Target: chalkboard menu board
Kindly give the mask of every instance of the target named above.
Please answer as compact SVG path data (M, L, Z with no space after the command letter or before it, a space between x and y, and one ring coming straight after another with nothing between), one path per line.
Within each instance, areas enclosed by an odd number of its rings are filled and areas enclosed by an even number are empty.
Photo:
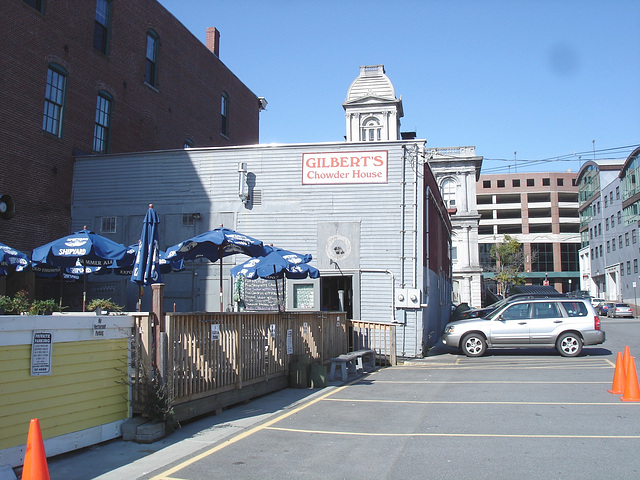
M276 285L274 280L269 280L258 278L257 279L249 280L244 279L243 286L243 293L240 298L244 301L244 310L249 311L278 311ZM280 303L283 304L282 280L278 281L278 290L280 298Z

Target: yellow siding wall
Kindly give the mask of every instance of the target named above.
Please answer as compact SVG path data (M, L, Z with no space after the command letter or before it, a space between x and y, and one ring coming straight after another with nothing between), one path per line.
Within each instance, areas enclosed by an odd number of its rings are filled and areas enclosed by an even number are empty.
M18 345L0 346L0 450L26 444L30 420L38 417L44 440L50 438L129 418L128 355L128 338L119 338L96 341L85 341L53 343L52 374L45 376L30 376L31 345Z

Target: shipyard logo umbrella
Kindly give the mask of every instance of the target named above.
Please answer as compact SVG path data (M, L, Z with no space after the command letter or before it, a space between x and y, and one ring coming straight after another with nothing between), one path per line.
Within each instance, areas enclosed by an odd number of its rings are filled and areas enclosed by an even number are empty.
M22 271L29 266L29 259L27 255L4 244L0 243L0 274L6 275L8 272L7 267L18 272Z
M230 255L243 254L252 257L266 255L265 248L262 242L254 238L221 226L179 243L167 249L167 257L168 261L195 260L199 258L205 258L212 262L220 261L220 311L223 311L223 291L222 258Z
M220 227L183 241L167 249L167 259L172 260L194 260L200 258L206 258L212 262L217 262L220 258L240 253L249 256L259 256L265 254L265 249L262 242L254 238L224 227Z
M115 261L122 259L125 255L127 250L125 246L86 229L86 228L67 236L60 238L33 250L32 255L32 262L39 264L44 264L58 267L69 268L80 266L83 272L83 311L85 311L86 301L86 267L94 267L109 266Z
M319 278L319 271L307 263L313 258L309 253L304 255L274 247L267 246L264 250L271 250L266 256L253 258L231 269L232 276L244 276L248 279L262 278L269 279L279 279L283 278L300 279L309 277L314 278Z
M309 277L316 278L320 277L318 269L307 264L313 257L309 254L300 254L286 250L271 246L265 246L265 250L270 252L263 257L252 258L246 262L231 269L231 275L235 277L239 276L243 276L248 279L254 279L259 278L275 280L276 292L276 297L278 305L278 310L281 310L279 289L277 280L286 278L295 279L301 279Z
M161 281L161 271L159 263L160 259L160 252L158 242L158 226L160 221L157 213L153 208L153 204L150 204L143 221L143 225L139 243L139 247L136 256L131 277L131 281L142 285L149 285L152 283L157 283Z
M102 268L96 273L101 274L106 274L113 273L117 275L128 276L132 275L136 259L140 246L139 244L133 244L128 247L125 257L124 258L113 263L110 268ZM175 271L179 271L184 269L184 263L182 260L178 261L169 261L166 257L166 252L159 250L159 259L158 263L161 275Z

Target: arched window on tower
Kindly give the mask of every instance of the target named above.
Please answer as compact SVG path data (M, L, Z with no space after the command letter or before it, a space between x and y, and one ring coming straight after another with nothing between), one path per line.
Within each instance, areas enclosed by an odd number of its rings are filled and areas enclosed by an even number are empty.
M456 203L456 182L452 179L447 179L442 182L441 188L442 198L445 204L446 208L450 209L457 208Z
M374 141L381 141L381 132L382 128L380 123L378 119L374 117L369 117L362 123L361 132L361 136L360 140L363 141L373 142Z

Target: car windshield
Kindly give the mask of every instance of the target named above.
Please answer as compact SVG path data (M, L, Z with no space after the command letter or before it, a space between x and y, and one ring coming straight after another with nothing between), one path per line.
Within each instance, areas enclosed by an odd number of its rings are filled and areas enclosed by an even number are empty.
M502 312L502 310L500 307L504 306L502 305L500 305L500 306L491 312L483 316L485 317L482 317L489 320L493 320L498 314Z
M623 303L619 303L614 306L619 307L630 308L629 305Z

